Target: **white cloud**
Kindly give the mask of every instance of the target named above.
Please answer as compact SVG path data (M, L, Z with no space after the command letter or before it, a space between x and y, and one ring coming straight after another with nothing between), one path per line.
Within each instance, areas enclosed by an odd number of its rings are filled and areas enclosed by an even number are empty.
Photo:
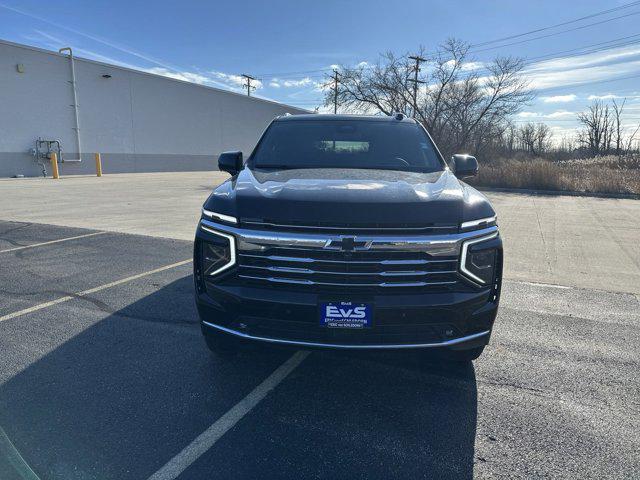
M286 80L282 82L282 85L289 88L294 87L302 87L307 86L312 84L312 80L308 77L298 80Z
M613 94L607 94L603 95L590 95L587 100L608 100L622 98L621 96Z
M640 71L640 48L635 46L608 49L604 51L567 58L552 59L533 63L523 72L530 81L530 86L535 89L542 89L581 84L600 81L636 74Z
M153 68L144 69L146 72L167 77L175 79L198 84L202 85L206 85L210 83L210 79L203 75L197 73L189 72L175 72L162 67L151 67Z
M485 63L481 62L475 62L471 61L473 62L467 62L462 64L461 69L463 71L467 71L478 70L483 68L486 66Z
M163 67L154 67L148 68L136 67L136 69L149 73L201 85L218 87L234 91L242 91L244 88L243 83L244 79L240 76L236 75L232 75L217 71L207 72L174 71ZM257 81L251 83L258 88L262 88L261 82Z
M567 110L562 110L560 111L556 111L546 115L544 115L544 118L548 118L550 119L555 118L572 117L577 115L576 112L566 111Z
M518 117L527 118L539 117L540 115L540 114L536 112L523 111L517 114Z
M270 79L269 86L275 88L285 87L286 88L299 88L309 86L315 83L308 77L303 78L298 80L294 79L284 79L275 77Z
M209 73L218 80L222 82L229 87L244 88L246 81L241 75L229 74L223 72L217 71L210 71ZM260 89L264 86L260 80L252 80L251 85L257 89Z
M483 68L487 65L482 62L469 61L462 63L459 67L461 71L469 71L478 70ZM454 58L444 63L448 67L452 67L455 65L456 61Z
M106 46L157 65L156 67L145 67L125 62L84 48L73 46L74 54L79 54L84 57L102 62L149 73L198 84L239 91L242 86L242 78L237 75L231 75L216 71L207 73L187 71L139 53L125 47L121 47L100 38L91 36L79 31L60 26L61 28L90 39ZM40 30L34 29L35 33L46 40L48 47L55 50L62 46L72 43L67 39L56 37ZM58 25L53 23L20 11L13 9L18 12L53 25ZM256 80L253 84L257 89L262 87L262 83Z
M172 70L176 70L162 60L137 51L125 45L113 42L112 40L97 36L69 27L62 23L54 22L46 18L28 12L23 10L0 3L0 7L19 14L39 21L52 26L59 30L63 30L85 38L110 48L132 56L136 57L145 61ZM76 42L64 42L67 43L78 43ZM80 49L74 48L75 51Z
M565 95L559 95L546 97L542 97L543 102L546 103L566 103L575 101L578 97L574 94L569 94Z
M546 113L526 111L521 112L517 114L517 118L518 117L526 119L531 119L535 121L542 121L545 119L552 119L568 117L572 117L577 115L577 113L565 110L560 110L550 113Z

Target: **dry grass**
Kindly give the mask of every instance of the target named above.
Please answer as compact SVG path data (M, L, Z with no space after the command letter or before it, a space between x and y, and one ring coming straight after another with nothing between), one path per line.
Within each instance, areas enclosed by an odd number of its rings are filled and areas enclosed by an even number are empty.
M619 159L615 155L588 159L578 159L558 162L554 162L539 158L524 160L499 160L488 163L481 163L478 177L474 178L470 183L477 186L508 188L567 191L590 193L613 193L640 194L640 157L631 157Z

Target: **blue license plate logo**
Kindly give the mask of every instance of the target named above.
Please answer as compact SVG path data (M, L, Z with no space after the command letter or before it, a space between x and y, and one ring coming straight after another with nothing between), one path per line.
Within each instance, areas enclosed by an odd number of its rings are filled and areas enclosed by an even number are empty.
M329 328L343 328L358 329L371 327L372 323L372 313L373 309L371 305L367 304L351 302L331 302L320 304L320 325Z

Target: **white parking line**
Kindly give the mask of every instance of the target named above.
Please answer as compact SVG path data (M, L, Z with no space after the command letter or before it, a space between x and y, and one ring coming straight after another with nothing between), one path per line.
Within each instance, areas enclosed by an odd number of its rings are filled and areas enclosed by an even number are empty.
M23 246L15 247L3 250L0 250L0 253L4 253L27 249L42 246L54 244L67 241L83 238L104 234L109 232L100 231L102 232L97 232L86 234L54 240Z
M519 283L534 286L546 287L550 288L563 289L572 289L573 287L561 285L537 282L521 281L514 280L513 283Z
M266 379L244 398L220 418L159 470L150 476L148 480L172 480L176 478L208 450L228 431L256 406L273 389L279 384L309 355L309 351L298 351L278 368Z
M22 480L41 480L26 462L9 438L2 427L0 427L0 453L9 463L17 473Z
M52 306L61 303L80 297L86 296L115 286L119 285L147 276L190 263L193 260L189 259L168 265L152 270L141 273L99 286L76 293L72 295L64 296L54 300L46 302L21 310L1 316L0 317L0 322L8 320Z

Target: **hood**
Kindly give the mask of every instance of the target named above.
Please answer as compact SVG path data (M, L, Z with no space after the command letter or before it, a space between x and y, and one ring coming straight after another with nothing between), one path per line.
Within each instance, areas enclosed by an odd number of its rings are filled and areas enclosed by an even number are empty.
M460 181L449 170L432 173L421 173L366 169L316 169L254 170L246 168L216 188L205 203L206 209L237 217L240 221L245 220L262 221L283 224L324 225L403 226L456 225L465 221L492 216L494 212L486 197L473 188Z

